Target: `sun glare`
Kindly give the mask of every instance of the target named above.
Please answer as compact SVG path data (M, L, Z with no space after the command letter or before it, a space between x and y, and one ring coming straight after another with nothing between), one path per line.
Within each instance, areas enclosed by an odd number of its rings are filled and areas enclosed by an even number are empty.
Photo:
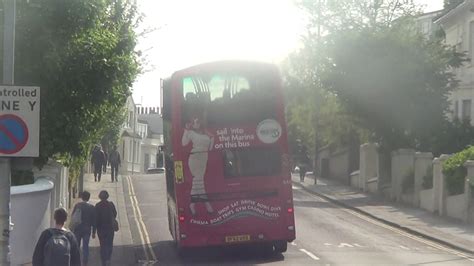
M277 63L284 59L286 55L297 48L305 25L301 12L294 4L292 0L240 0L236 1L226 0L202 0L198 1L172 0L139 0L140 9L145 15L143 27L156 29L140 41L139 49L145 52L146 60L150 63L144 68L153 70L142 75L134 87L134 94L145 94L162 78L168 76L174 71L196 64L213 61L230 59L263 61ZM143 99L144 106L151 99ZM141 102L142 98L136 99L137 103Z

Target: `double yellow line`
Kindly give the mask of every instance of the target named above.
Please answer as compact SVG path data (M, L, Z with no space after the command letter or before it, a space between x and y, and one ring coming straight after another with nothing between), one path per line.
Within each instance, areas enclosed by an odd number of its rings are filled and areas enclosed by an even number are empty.
M157 259L156 255L151 244L150 238L144 222L142 215L135 192L130 176L126 176L128 186L132 209L134 214L135 221L137 225L143 250L147 261L151 260L156 261Z

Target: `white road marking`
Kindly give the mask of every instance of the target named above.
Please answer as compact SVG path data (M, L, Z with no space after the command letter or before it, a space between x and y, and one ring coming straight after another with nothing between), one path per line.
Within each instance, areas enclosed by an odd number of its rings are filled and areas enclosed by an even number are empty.
M314 260L320 260L320 258L319 258L312 253L304 249L299 249L300 251L306 254Z
M298 245L294 242L289 243L294 246Z
M332 246L332 244L330 243L324 243L325 246Z
M340 248L343 247L351 247L351 248L355 246L350 245L352 244L344 243L340 243L338 247Z
M151 244L150 238L148 232L144 223L143 218L136 196L135 192L134 187L129 176L127 176L127 180L129 188L130 197L132 204L132 208L134 211L135 220L138 226L140 237L142 241L142 246L144 250L145 254L147 260L149 260L148 255L146 251L146 248L148 248L148 251L151 256L153 261L157 261L156 255Z
M363 246L357 243L353 243L354 246L359 247L363 247Z
M341 210L351 214L358 217L363 220L367 221L373 224L404 236L416 241L423 243L427 245L432 249L444 251L448 253L456 255L470 261L474 261L473 257L463 252L450 248L441 245L436 243L408 233L402 230L385 224L381 222L370 217L364 215L352 210L342 207L338 205L334 204L334 205L338 206ZM320 197L315 195L304 190L301 190L305 193L315 198L328 202L330 202Z
M411 250L409 248L401 245L399 245L399 247L406 250Z

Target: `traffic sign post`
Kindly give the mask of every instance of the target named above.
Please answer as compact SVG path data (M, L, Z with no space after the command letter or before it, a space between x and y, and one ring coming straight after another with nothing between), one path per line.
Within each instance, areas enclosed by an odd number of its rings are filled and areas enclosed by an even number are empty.
M10 224L10 197L11 175L11 163L9 158L5 157L0 157L0 237L0 265L10 265L9 255L10 253L9 246ZM14 81L14 65L15 43L15 34L16 0L5 0L3 8L4 19L3 40L3 83L6 84L13 85Z

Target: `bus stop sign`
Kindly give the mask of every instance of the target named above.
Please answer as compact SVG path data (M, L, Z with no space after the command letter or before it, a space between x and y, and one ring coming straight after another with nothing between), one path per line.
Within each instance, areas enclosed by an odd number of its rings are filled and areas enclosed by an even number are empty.
M0 157L37 157L39 154L39 129L40 93L40 87L8 86L1 85L0 88Z

